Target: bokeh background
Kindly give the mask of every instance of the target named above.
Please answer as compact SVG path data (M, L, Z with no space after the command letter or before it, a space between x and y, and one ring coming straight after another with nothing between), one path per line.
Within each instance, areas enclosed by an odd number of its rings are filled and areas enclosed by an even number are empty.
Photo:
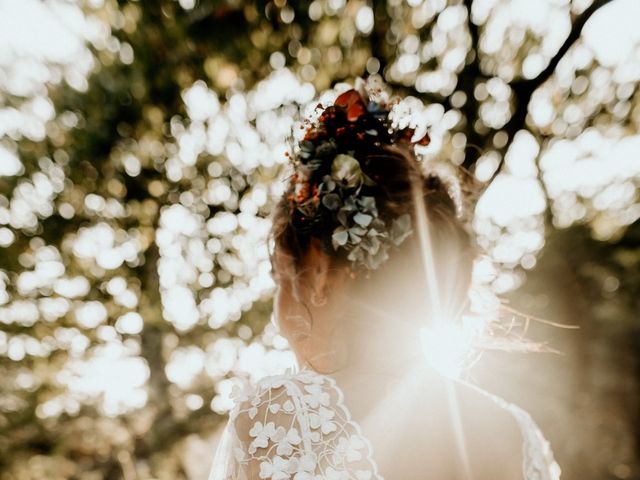
M487 187L474 210L474 227L486 252L476 279L521 311L555 322L581 326L576 331L531 321L527 334L561 353L487 353L478 364L477 381L530 410L552 443L566 480L640 479L640 201L640 3L636 0L316 0L312 1L186 0L0 0L0 479L206 479L236 375L259 377L292 365L292 355L270 321L273 286L265 241L270 209L281 192L286 150L296 116L309 110L335 84L378 73L398 94L415 96L426 105L418 114L433 137L424 161L462 166Z

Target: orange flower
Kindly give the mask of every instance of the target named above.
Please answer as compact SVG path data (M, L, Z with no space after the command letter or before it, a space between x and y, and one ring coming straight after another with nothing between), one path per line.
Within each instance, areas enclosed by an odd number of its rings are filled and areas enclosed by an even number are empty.
M362 97L355 89L351 89L338 96L334 103L336 105L346 108L347 112L347 120L351 122L356 121L358 118L366 113L366 106Z

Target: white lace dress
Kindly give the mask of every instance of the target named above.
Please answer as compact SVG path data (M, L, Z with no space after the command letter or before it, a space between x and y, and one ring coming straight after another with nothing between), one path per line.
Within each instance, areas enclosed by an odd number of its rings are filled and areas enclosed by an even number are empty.
M235 403L215 456L209 480L246 480L261 479L284 480L382 480L374 461L371 443L365 438L360 427L352 418L344 403L344 395L332 377L305 370L265 378L254 388L246 382L240 392L236 390ZM554 459L550 446L535 423L526 411L473 385L468 385L490 398L512 414L519 424L524 442L523 449L523 480L559 480L560 468Z

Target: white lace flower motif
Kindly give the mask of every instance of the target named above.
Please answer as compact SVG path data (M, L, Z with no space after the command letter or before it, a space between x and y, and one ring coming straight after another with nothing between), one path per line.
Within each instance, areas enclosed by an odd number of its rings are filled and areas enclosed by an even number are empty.
M254 425L249 432L251 437L255 438L251 443L249 447L249 453L254 454L258 448L267 448L270 439L273 439L276 433L275 422L269 422L263 426L262 422L258 421Z
M309 412L309 424L312 429L321 429L322 434L326 435L337 430L337 426L332 420L335 415L335 411L331 409L323 407L320 407L317 412Z
M333 457L334 464L340 463L345 459L349 462L353 462L361 460L363 456L361 450L365 449L365 442L357 435L352 435L348 437L344 436L339 438L338 442L334 450Z
M306 369L302 369L297 375L297 379L299 379L302 383L306 385L315 384L321 385L324 381L323 377L314 371Z
M314 473L317 466L317 456L313 453L306 453L299 457L295 457L291 459L291 469L295 474L292 480L319 480Z
M311 384L304 387L305 391L309 393L303 396L303 401L311 408L315 409L321 406L330 406L330 397L329 393L324 390L321 385L317 384Z
M260 463L260 469L259 476L261 479L282 480L287 480L291 478L291 466L290 461L281 457L276 455L271 461L271 458Z
M372 472L369 470L357 470L355 474L357 480L371 480L372 478Z
M286 382L286 379L284 375L275 375L266 377L260 380L260 387L265 391L276 390L283 386Z
M291 456L295 446L299 444L302 440L296 428L291 428L287 431L284 427L278 427L273 438L277 445L276 450L277 455Z
M230 398L234 401L237 406L247 401L251 397L255 395L255 389L252 385L247 379L243 378L238 378L238 382L233 387L231 391Z
M347 471L343 470L337 470L331 467L328 467L323 478L326 480L349 480L349 474Z
M295 409L295 407L292 401L288 399L282 404L282 408L284 412L288 413L292 413Z

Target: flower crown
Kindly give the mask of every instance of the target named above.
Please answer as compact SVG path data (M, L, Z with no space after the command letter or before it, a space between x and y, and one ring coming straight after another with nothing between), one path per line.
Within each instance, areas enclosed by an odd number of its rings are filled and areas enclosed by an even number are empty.
M379 215L374 194L376 185L385 180L376 175L371 178L362 170L361 160L376 154L380 155L383 147L400 143L412 148L414 144L427 146L430 140L428 134L416 141L412 141L415 132L413 128L393 129L388 103L380 101L370 101L366 92L351 89L338 96L333 105L324 108L320 104L315 108L321 111L318 122L307 126L303 140L299 142L297 155L292 157L294 170L287 199L291 214L292 224L297 231L310 234L315 233L323 239L327 248L331 245L335 251L342 249L348 252L347 259L351 261L355 269L377 269L388 257L388 250L393 246L397 247L412 233L410 213L406 213L392 220L389 226ZM327 235L328 226L334 226L330 236Z

